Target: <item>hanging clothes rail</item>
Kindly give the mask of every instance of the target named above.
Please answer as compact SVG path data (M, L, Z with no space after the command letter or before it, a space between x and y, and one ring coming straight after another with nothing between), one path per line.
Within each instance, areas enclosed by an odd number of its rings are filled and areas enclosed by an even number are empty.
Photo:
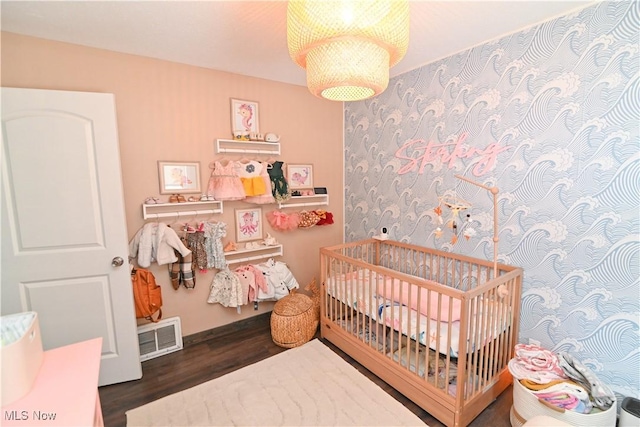
M306 196L292 196L289 200L280 202L278 204L279 209L290 207L299 207L318 206L329 205L329 198L328 194L316 194L318 195Z
M200 216L218 214L223 213L223 201L198 201L194 202L174 203L146 204L142 204L143 218L146 219L168 218L175 217Z
M241 141L237 140L217 139L214 148L215 153L247 153L271 155L281 155L280 142Z
M234 251L224 252L226 260L229 265L270 258L283 255L283 244L277 244L279 245L266 246L250 249L241 249ZM254 255L241 257L244 254L256 254Z

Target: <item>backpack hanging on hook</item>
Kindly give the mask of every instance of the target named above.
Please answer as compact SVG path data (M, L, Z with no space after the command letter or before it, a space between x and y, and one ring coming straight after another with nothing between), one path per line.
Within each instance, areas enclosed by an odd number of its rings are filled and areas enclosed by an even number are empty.
M139 268L135 268L132 272L132 284L133 288L136 313L136 318L143 318L157 323L162 317L162 296L161 287L157 284L154 276L150 270ZM159 313L156 319L152 318L155 313Z

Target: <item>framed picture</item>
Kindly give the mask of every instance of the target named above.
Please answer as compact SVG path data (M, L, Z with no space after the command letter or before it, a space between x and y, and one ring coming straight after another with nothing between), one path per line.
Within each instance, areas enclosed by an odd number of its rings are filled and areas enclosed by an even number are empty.
M289 188L293 190L304 189L313 189L313 166L310 164L288 164L287 167L287 181Z
M188 162L158 161L158 166L160 190L160 194L201 193L200 182L200 162Z
M235 209L236 239L237 242L244 242L253 240L262 239L263 235L263 227L262 208L250 208L246 209Z
M231 99L231 108L232 132L234 136L238 133L242 133L248 136L250 133L257 134L259 133L259 117L258 104L257 102L235 99Z

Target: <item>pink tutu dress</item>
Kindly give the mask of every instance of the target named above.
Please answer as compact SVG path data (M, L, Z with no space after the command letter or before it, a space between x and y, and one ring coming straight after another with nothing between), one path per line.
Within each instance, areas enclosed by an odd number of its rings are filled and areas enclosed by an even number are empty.
M217 200L223 201L228 200L243 200L246 196L242 182L236 171L236 167L235 162L230 162L224 167L219 161L215 161L209 166L213 168L211 174L209 181L207 194L212 196Z

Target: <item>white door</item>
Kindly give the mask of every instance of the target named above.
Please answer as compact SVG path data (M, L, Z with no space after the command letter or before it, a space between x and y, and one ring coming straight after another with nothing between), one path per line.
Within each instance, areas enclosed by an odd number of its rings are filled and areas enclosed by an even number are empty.
M139 354L131 280L127 261L128 247L124 209L114 96L107 94L11 88L2 88L2 126L1 241L1 311L3 315L24 311L38 312L44 350L99 337L103 338L100 385L104 385L136 379L142 376Z

